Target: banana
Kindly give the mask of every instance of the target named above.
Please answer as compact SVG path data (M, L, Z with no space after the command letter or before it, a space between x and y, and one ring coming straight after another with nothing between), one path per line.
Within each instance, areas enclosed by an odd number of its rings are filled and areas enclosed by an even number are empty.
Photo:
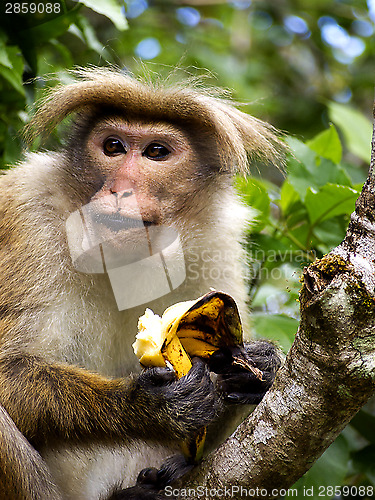
M133 344L134 351L140 362L144 366L165 366L165 359L161 353L161 349L164 343L165 339L162 329L162 325L160 316L154 314L152 310L147 308L143 316L138 320L138 333L136 337L136 341Z
M146 367L159 366L166 366L166 360L170 363L175 371L178 378L186 375L192 366L192 364L189 356L182 346L180 341L173 328L171 328L173 322L173 318L170 312L165 316L165 312L162 318L149 309L146 309L145 314L139 318L138 325L138 332L136 340L133 344L133 349L141 364ZM178 314L180 303L171 307L175 307Z
M133 348L141 364L146 367L153 366L165 366L169 362L175 371L178 378L186 375L192 366L191 357L196 356L207 359L217 350L225 346L230 347L243 345L243 337L242 326L236 303L230 295L219 291L212 291L197 299L175 304L165 310L161 317L153 313L150 309L146 309L145 314L139 318L138 327L138 333ZM206 430L202 429L194 439L181 445L187 458L197 461L202 457ZM252 365L243 356L234 357L234 363L253 372L258 378L262 379L262 372Z
M237 307L234 300L230 295L217 291L212 291L197 299L178 303L166 309L161 317L153 313L150 309L146 309L145 314L139 318L138 327L138 332L133 348L142 365L146 367L153 366L165 366L167 361L173 366L179 377L185 375L191 367L190 357L198 356L207 359L218 349L225 346L243 345L242 327Z

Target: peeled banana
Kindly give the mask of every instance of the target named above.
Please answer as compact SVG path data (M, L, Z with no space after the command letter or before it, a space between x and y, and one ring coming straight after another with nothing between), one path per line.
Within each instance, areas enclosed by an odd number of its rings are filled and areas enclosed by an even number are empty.
M136 340L133 345L134 350L142 365L146 367L155 366L166 366L168 362L175 371L178 378L186 375L192 366L191 357L197 356L208 359L218 348L243 345L243 337L242 326L238 310L234 299L228 294L218 291L212 291L197 299L175 304L167 309L161 317L153 313L150 309L146 309L145 314L139 318ZM182 447L186 456L196 461L202 456L205 434L204 428L193 441L183 443ZM234 364L238 364L254 373L258 378L262 379L262 372L250 364L243 357L234 358Z

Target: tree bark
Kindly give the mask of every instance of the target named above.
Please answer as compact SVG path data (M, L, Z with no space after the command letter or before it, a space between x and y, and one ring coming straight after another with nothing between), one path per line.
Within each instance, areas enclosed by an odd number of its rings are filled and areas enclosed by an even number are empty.
M375 138L374 128L371 161L368 178L359 198L344 240L339 246L304 270L302 288L300 294L301 316L300 326L284 365L278 374L273 386L255 410L223 445L205 459L178 488L200 488L201 498L212 498L208 490L212 488L230 492L229 498L241 498L241 488L251 490L251 498L277 498L281 490L286 490L312 466L375 391ZM184 491L180 497L187 498Z

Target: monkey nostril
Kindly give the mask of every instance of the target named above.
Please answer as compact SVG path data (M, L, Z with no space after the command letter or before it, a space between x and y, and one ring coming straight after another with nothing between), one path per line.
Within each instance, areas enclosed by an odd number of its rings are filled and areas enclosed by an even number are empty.
M121 198L126 198L133 195L133 190L129 190L125 191L117 193L120 197Z

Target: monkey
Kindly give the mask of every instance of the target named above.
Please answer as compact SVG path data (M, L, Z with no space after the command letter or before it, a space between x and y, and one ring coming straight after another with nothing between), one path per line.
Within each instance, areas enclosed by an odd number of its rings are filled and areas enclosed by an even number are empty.
M26 141L45 140L62 121L66 126L64 143L55 150L43 150L25 153L25 158L0 176L0 493L9 500L41 499L45 500L153 498L147 481L154 473L159 490L191 467L179 455L179 442L193 437L200 428L216 429L212 434L222 442L233 414L233 423L240 409L259 402L272 383L281 361L278 349L268 342L251 340L246 285L246 256L243 245L244 231L252 215L236 193L233 181L235 172L246 173L253 158L278 163L282 144L274 128L242 111L229 98L220 96L215 89L202 89L199 84L143 80L113 68L75 69L70 83L54 86L39 103L25 133ZM160 314L173 303L198 298L212 289L224 291L236 299L244 327L245 351L264 374L262 382L240 368L233 368L231 349L218 351L208 363L195 358L189 374L177 380L171 368L156 367L142 370L132 348L139 318L147 307Z

